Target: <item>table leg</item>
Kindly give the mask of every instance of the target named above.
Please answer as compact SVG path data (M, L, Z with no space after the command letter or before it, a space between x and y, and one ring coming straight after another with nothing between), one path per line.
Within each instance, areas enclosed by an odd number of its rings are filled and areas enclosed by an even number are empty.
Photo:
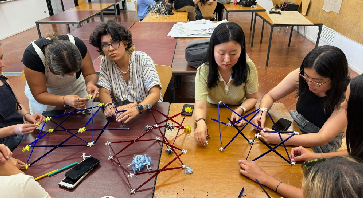
M173 103L175 99L175 92L174 79L174 75L172 75L172 77L168 87L168 101L169 103Z
M128 21L128 16L127 12L128 8L127 9L127 4L126 0L125 0L125 4L124 8L126 16L126 21Z
M39 38L41 38L41 34L39 25L40 24L36 23L37 30L38 32Z
M261 33L260 44L262 43L263 38L264 24L264 19L263 22Z
M103 11L101 11L100 16L101 21L103 22L104 21L103 16Z
M271 24L271 28L269 40L268 51L267 55L266 66L268 66L269 57L271 45L273 30L274 26L272 25Z
M175 85L176 83L175 87L177 88L181 88L181 77L182 76L178 75L176 76L175 77Z
M289 40L288 47L290 47L292 34L294 26L292 26L291 29Z
M319 27L319 30L317 39L315 47L316 49L318 46L319 42L322 29L322 25L317 26Z
M81 26L81 22L79 22L77 28L80 28Z
M68 31L70 34L70 26L71 25L67 24Z
M114 8L115 16L115 20L117 23L117 8L116 4L114 4Z
M253 47L253 43L255 30L256 18L256 13L254 19L253 29L252 36L251 47Z
M226 12L226 19L228 22L228 15L229 13L225 8Z
M250 29L250 33L252 30L253 16L254 12L252 12L251 22Z

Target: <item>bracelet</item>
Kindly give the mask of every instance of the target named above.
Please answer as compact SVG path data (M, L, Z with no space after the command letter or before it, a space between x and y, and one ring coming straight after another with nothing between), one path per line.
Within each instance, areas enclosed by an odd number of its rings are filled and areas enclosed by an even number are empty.
M24 120L27 121L26 116L27 114L32 115L28 112L24 114L23 117Z
M242 114L241 115L245 113L246 111L246 110L243 106L239 106L238 108L237 106L237 110L239 108L243 110Z
M204 120L205 124L206 123L206 119L201 117L202 118L197 118L199 119L195 120L195 124L197 127L197 122L201 121L199 120Z
M281 183L283 183L281 180L280 182L277 186L275 192L277 192L277 190Z
M114 105L112 104L114 103L110 102L108 103L104 106L105 110L109 105Z

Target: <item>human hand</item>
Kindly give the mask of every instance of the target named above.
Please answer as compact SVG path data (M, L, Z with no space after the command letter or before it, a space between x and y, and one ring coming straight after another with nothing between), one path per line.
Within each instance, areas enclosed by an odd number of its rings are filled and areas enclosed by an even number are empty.
M281 142L281 140L278 134L279 133L270 133L267 131L272 131L272 130L268 128L263 128L266 130L264 131L260 130L261 139L267 143L270 144L276 144L280 142Z
M44 120L44 116L42 114L38 113L34 114L26 114L25 118L27 122L28 121L30 123L34 124L39 122L40 123Z
M0 144L0 163L5 163L12 155L12 153L8 147L3 144Z
M38 126L34 124L18 124L16 125L12 125L14 134L19 135L23 135L31 133L35 130Z
M290 155L291 161L297 162L302 161L308 161L312 159L315 159L321 157L321 154L317 153L315 153L301 146L291 149L291 151Z
M104 113L106 117L113 117L111 116L116 115L116 110L114 105L112 104L108 106L104 109Z
M84 109L86 107L86 103L87 103L89 99L87 98L81 98L77 95L68 95L64 96L65 105L66 104L75 108L76 109Z
M90 82L89 82L86 87L87 93L94 96L93 97L92 99L98 97L99 97L99 88L94 84Z
M26 164L20 160L12 157L10 158L14 165L20 170L22 168L26 167Z
M135 108L137 107L132 107L134 108L126 108L126 111L118 113L117 113L116 117L116 121L118 122L122 122L127 123L131 120L137 117L140 113L138 109Z
M266 128L265 127L266 115L265 113L262 113L262 116L261 113L257 114L251 121L254 125L258 126L262 129ZM258 128L254 127L257 131L261 131Z
M231 120L235 125L236 126L240 127L241 126L242 126L247 122L243 119L236 123L234 123L240 119L242 118L239 116L240 115L244 112L243 111L241 108L239 108L235 110L236 113L240 114L238 115L233 112L232 112L231 116Z
M256 181L256 178L262 185L268 176L269 176L255 161L239 160L240 169L240 173L245 176L254 181Z
M201 145L205 145L204 146L208 143L206 142L207 136L207 128L206 124L204 120L200 120L199 122L198 120L197 127L194 131L194 137L197 143Z

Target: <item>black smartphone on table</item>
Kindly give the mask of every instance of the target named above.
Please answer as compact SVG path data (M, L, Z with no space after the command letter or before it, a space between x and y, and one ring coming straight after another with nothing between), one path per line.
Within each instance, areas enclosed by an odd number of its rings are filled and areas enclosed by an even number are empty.
M100 164L100 161L97 159L91 156L84 160L82 162L75 166L70 170L65 173L65 177L66 176L59 184L60 187L68 188L69 189L73 189L82 179L86 177L87 174L93 170L96 166Z
M65 114L66 112L66 110L51 110L49 111L44 111L42 114L43 116L48 117L53 117Z
M186 116L184 115L188 116L191 116L193 113L194 109L194 105L186 104L185 104L182 109L182 111L181 115ZM192 111L190 113L186 112L186 108L188 107L191 108Z
M275 131L285 131L291 126L292 122L289 120L282 118L281 118L275 123L276 124L272 126L272 129Z

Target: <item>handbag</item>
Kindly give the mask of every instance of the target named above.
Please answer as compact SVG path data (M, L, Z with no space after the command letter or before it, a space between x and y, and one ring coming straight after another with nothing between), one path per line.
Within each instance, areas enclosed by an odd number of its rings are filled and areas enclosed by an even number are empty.
M210 39L198 39L191 42L186 46L185 53L185 58L188 63L188 65L194 68L197 68L205 62L208 48L209 48L209 45Z
M256 5L257 4L256 0L240 0L240 5L244 7L251 7L252 5Z

